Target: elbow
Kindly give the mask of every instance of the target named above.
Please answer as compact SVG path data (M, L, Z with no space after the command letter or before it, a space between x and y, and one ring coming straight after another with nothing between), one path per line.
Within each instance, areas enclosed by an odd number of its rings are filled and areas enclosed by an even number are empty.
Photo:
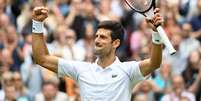
M162 63L159 63L155 65L156 70L158 68L160 68L161 64Z
M160 68L162 62L163 61L159 60L155 62L151 62L151 67L153 67L155 69Z
M154 64L155 66L155 67L159 68L161 66L162 60L161 59L159 60Z
M33 63L36 64L41 65L42 66L45 62L45 56L34 56L33 54Z

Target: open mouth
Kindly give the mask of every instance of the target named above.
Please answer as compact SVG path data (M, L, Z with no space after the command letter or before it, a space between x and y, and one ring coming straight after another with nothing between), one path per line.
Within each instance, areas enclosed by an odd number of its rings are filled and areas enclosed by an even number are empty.
M95 43L95 47L102 47L102 45L98 43Z

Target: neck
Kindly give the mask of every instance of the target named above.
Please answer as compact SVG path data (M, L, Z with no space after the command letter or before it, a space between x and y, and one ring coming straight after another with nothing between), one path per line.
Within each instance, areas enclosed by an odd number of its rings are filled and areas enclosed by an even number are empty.
M108 54L110 55L99 56L98 59L97 64L101 66L103 68L105 68L110 65L114 62L116 57L115 54Z
M62 42L58 40L52 42L55 42L53 43L60 47L62 47L66 45Z
M45 98L45 101L53 101L53 99L49 98Z
M93 39L89 38L87 38L83 41L87 42L85 44L91 45L93 43Z
M17 101L13 98L6 98L6 100L4 101Z
M179 97L180 97L183 91L183 89L179 88L177 90L176 88L175 95Z

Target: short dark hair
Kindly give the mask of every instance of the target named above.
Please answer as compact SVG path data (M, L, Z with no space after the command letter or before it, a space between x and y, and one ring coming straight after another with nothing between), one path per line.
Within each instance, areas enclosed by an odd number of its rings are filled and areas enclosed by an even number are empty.
M101 28L112 30L110 31L112 32L111 35L112 40L120 39L120 43L122 43L124 38L124 29L121 23L116 21L110 21L106 20L108 21L103 21L99 23L98 28L98 29Z

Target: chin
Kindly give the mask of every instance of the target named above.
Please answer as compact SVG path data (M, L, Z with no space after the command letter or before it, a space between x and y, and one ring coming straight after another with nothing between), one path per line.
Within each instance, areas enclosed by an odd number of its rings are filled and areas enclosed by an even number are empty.
M94 52L95 55L98 56L102 55L104 52L100 49L95 49Z
M95 50L94 53L96 55L100 55L102 53L99 51Z

